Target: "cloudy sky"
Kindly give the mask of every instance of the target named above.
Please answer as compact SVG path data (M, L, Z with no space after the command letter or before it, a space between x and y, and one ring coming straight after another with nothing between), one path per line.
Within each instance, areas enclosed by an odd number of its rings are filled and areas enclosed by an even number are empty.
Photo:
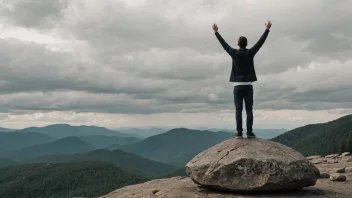
M271 20L273 24L269 37L255 59L258 80L254 85L254 100L255 128L291 128L310 123L324 122L352 113L352 27L352 0L289 0L285 1L273 0L258 1L254 0L103 0L0 0L0 127L19 128L60 123L95 125L110 127L131 126L235 126L233 96L233 85L229 82L231 59L218 42L211 27L213 23L217 23L221 34L231 46L236 47L237 38L242 35L247 36L250 48L264 32L266 20Z

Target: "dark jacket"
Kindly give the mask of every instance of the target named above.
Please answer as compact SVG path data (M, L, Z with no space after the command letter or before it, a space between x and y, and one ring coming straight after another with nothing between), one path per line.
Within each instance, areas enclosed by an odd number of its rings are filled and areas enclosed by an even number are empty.
M252 48L248 49L246 48L234 49L226 43L226 42L217 31L215 34L216 36L219 41L223 47L232 58L232 69L230 78L230 82L252 82L257 81L257 79L254 66L254 62L253 60L256 53L257 53L264 43L270 31L266 29L264 33L259 40Z

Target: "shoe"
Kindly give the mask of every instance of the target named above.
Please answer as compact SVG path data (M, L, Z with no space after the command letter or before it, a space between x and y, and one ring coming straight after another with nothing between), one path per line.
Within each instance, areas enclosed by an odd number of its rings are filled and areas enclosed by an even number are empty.
M243 138L243 134L239 132L237 134L233 136L235 139L242 139Z
M252 132L247 132L247 138L256 138L256 135Z

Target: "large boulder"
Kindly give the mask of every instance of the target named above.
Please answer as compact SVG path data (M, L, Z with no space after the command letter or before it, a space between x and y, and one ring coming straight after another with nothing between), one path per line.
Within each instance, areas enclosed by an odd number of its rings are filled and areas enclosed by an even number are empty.
M258 138L254 139L230 139L214 146L204 151L193 158L186 166L186 171L189 176L196 184L215 189L235 191L266 191L289 190L293 190L315 185L317 180L320 176L320 171L300 153L288 147L278 143L267 140Z

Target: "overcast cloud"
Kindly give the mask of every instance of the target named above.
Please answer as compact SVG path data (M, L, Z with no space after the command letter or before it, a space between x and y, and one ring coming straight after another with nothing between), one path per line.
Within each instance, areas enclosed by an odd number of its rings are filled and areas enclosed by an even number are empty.
M44 125L52 123L91 124L112 127L124 126L169 125L181 126L202 125L234 126L233 85L229 82L231 60L218 42L211 28L213 23L218 23L219 31L228 43L234 47L239 36L247 36L250 48L265 30L264 23L271 19L273 25L267 41L254 60L259 81L254 84L255 127L294 127L308 123L329 121L352 112L352 89L350 81L352 74L352 1L346 0L279 1L275 0L258 1L252 0L196 0L192 1L168 0L108 0L104 1L88 0L0 0L0 126L18 128L34 125Z

